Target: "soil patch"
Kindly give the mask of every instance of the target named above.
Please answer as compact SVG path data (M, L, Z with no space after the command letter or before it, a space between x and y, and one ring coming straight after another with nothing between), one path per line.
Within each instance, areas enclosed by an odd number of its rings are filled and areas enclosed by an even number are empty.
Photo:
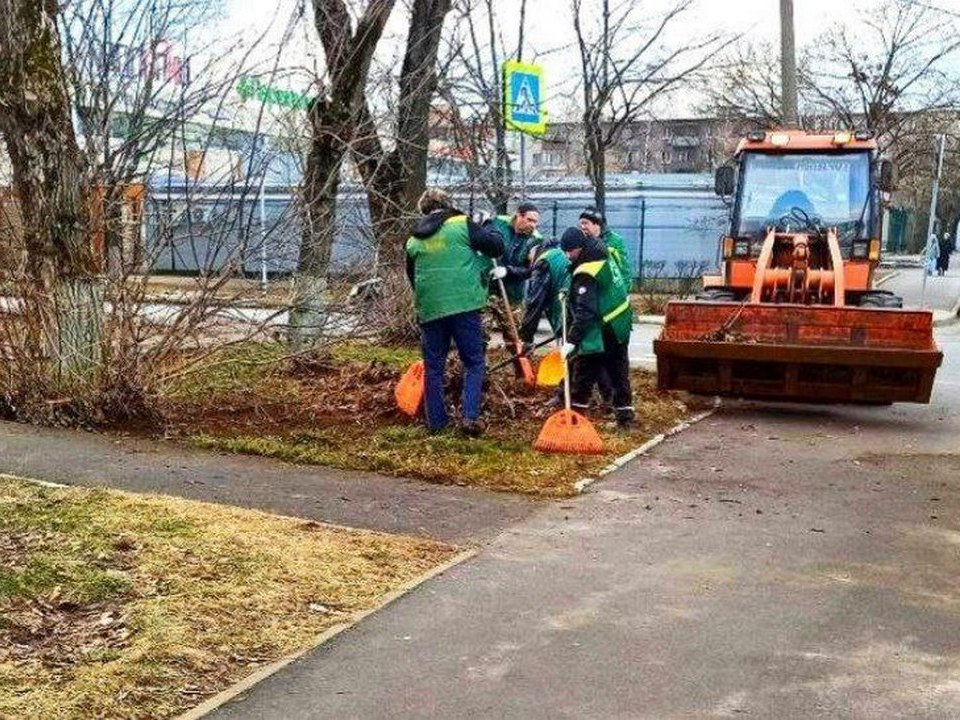
M574 456L537 453L531 447L545 420L556 408L548 405L553 389L531 389L514 379L509 367L489 375L485 391L483 416L488 428L485 437L471 441L453 431L436 435L427 434L420 421L407 418L396 410L392 391L405 366L420 358L415 349L345 345L324 356L282 358L277 349L254 345L231 349L231 355L192 374L164 397L163 408L167 433L203 448L263 455L295 462L367 470L440 482L551 497L572 495L576 481L601 469L613 459L679 422L706 403L679 394L658 392L654 375L636 371L633 376L634 401L638 415L637 425L631 432L618 432L612 417L598 410L591 415L605 441L606 453L598 456ZM451 362L447 392L452 409L459 403L460 379L455 362ZM491 365L502 358L493 352Z

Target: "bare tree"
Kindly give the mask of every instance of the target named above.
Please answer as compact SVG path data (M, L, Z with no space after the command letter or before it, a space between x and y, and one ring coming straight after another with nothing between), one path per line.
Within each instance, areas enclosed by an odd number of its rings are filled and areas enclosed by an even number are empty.
M779 54L771 42L755 44L737 44L730 49L730 56L720 62L714 71L703 77L698 85L704 99L699 108L704 115L737 121L753 122L759 127L779 127L781 123L781 105ZM805 67L798 66L798 77L805 77Z
M445 48L446 57L443 63L447 69L440 81L438 92L444 103L447 122L455 144L466 161L471 194L478 189L496 212L505 213L512 190L513 180L513 166L507 148L503 114L502 62L506 53L502 47L493 0L465 0L456 7L456 21L452 23L453 33Z
M374 234L377 240L380 264L389 274L401 269L405 241L409 235L411 218L416 215L416 203L426 184L429 143L429 121L437 85L437 63L442 29L452 0L413 0L405 51L398 81L397 102L392 117L392 132L388 138L393 149L388 150L369 100L364 101L359 129L352 146L354 158L366 190Z
M808 76L803 88L809 114L827 118L837 127L861 127L873 131L879 139L883 150L899 145L912 123L911 116L918 111L929 113L955 108L960 97L960 75L955 68L960 55L960 37L956 24L936 10L909 0L888 0L876 10L861 12L857 26L832 28L825 40L805 49Z
M60 361L57 371L64 385L86 377L99 365L100 337L103 314L102 284L91 244L90 189L89 178L73 128L66 76L61 61L61 47L56 25L58 8L54 3L29 0L1 0L0 5L0 130L13 168L13 184L24 220L23 232L31 294L26 300L34 311L44 319L42 337L33 339L37 355L54 354Z
M312 135L303 184L304 227L297 272L298 291L297 306L291 314L292 338L296 346L304 347L313 343L322 324L329 262L336 233L336 206L343 162L349 151L365 106L364 96L370 67L374 53L394 4L394 0L369 0L357 21L353 20L344 0L313 0L314 24L324 50L325 70L320 92L312 102L309 113Z
M580 88L582 95L584 139L587 174L594 188L595 204L600 210L605 206L606 183L606 152L617 143L624 127L652 112L655 102L662 99L705 68L712 58L731 41L717 32L684 43L670 42L667 35L689 16L695 0L680 0L653 21L644 22L646 8L637 0L602 0L599 12L583 0L571 0L574 27L581 65ZM587 18L596 15L596 22L588 24Z

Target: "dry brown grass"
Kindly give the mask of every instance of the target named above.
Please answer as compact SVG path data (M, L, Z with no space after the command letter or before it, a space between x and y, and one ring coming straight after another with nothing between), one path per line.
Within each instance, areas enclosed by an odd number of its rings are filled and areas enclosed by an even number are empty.
M482 439L467 439L453 432L430 436L419 421L412 421L396 411L392 391L403 366L420 357L415 350L352 345L338 348L332 358L283 361L267 347L251 346L235 348L231 361L199 371L167 396L168 430L203 448L273 457L293 462L327 465L423 479L438 483L466 485L543 497L572 496L575 482L604 468L611 460L682 421L704 402L656 390L655 376L637 371L633 376L634 400L638 415L636 428L626 433L617 430L611 418L598 414L592 416L605 442L605 452L598 456L543 454L532 450L532 444L552 410L545 405L553 390L531 391L514 380L509 369L490 376L483 411L489 428ZM459 381L454 375L448 392L456 404Z
M267 663L307 646L324 630L372 607L387 593L453 556L455 549L429 540L352 530L191 501L87 489L51 489L0 476L0 703L0 717L57 718L166 718L183 711Z

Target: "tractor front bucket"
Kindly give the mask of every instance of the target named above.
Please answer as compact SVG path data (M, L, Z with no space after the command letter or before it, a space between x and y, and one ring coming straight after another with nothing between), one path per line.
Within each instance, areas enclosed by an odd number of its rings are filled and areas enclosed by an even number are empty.
M663 331L655 343L659 388L691 391L697 394L804 403L854 403L929 402L935 375L943 356L933 339L932 312L894 309L723 302L669 302Z

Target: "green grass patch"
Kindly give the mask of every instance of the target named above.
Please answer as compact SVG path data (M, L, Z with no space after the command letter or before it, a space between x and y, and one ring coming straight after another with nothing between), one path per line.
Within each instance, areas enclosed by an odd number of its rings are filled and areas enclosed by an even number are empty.
M382 596L451 556L455 549L431 541L344 529L238 509L176 499L79 488L51 489L0 475L0 717L68 720L94 718L170 718L268 663L308 645L324 630L377 603Z
M355 342L335 345L331 349L331 356L335 361L343 363L359 363L378 362L399 370L404 369L413 363L422 359L418 348L404 347L383 346L366 343Z

